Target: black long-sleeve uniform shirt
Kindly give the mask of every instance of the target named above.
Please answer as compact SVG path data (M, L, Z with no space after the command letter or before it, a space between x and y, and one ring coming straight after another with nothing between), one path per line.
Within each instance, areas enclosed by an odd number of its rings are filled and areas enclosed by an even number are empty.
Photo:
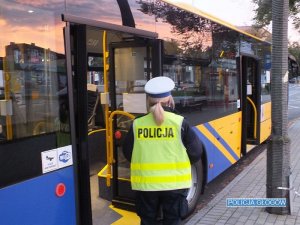
M201 142L197 136L196 136L195 132L186 120L184 119L182 124L181 131L181 135L182 141L187 151L187 153L191 163L192 164L200 160L203 151L203 147ZM132 124L125 138L122 147L123 145L123 152L125 157L128 161L132 161L131 160L133 149L134 141L133 126ZM169 110L164 109L168 112Z

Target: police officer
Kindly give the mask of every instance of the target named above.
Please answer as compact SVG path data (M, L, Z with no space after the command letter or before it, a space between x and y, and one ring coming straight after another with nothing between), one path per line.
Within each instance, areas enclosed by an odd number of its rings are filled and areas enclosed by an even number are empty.
M131 185L133 190L136 190L136 207L137 213L141 219L141 225L153 225L157 224L157 218L160 207L162 207L164 225L177 225L181 223L181 218L186 215L188 208L188 204L186 199L188 190L191 186L191 164L200 160L202 152L202 145L191 127L183 117L174 113L175 104L170 92L176 84L168 77L155 77L147 82L145 86L145 91L147 94L149 113L141 117L135 119L123 143L123 151L125 156L131 163Z

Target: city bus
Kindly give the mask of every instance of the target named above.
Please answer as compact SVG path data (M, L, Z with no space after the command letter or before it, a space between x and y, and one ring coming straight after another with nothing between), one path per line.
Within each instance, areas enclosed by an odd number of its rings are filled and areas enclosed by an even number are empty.
M169 76L175 83L175 88L172 92L178 113L184 116L191 125L204 147L203 158L192 166L192 186L188 192L189 214L193 212L206 185L238 161L256 146L266 141L271 134L271 100L270 96L271 44L184 3L168 0L88 1L46 1L42 3L23 1L16 2L1 0L0 23L4 34L0 38L1 71L0 76L1 99L0 134L0 214L3 224L50 224L100 224L108 215L107 224L116 223L112 213L103 213L110 207L134 211L135 192L131 190L129 164L123 157L122 142L134 118L147 113L144 85L149 79L159 76Z

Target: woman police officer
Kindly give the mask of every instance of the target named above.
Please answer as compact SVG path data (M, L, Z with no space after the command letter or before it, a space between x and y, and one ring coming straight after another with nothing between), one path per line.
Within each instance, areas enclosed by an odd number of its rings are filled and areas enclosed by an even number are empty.
M174 82L168 77L155 77L147 82L145 86L145 91L147 94L149 113L141 117L135 119L123 143L123 152L128 161L130 161L131 181L132 189L136 191L136 207L137 213L141 219L141 225L153 225L157 224L157 215L161 206L163 208L163 225L177 225L181 223L181 219L187 213L188 207L186 198L188 189L191 187L191 164L200 160L202 152L202 145L192 128L183 117L174 113L175 106L171 91L175 86Z

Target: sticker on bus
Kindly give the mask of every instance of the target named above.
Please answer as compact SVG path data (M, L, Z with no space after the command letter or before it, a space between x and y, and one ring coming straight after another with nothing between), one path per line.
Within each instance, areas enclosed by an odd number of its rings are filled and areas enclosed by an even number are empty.
M71 145L67 146L54 149L42 152L41 154L42 164L42 169L43 173L46 173L63 168L69 166L73 164L72 149Z

